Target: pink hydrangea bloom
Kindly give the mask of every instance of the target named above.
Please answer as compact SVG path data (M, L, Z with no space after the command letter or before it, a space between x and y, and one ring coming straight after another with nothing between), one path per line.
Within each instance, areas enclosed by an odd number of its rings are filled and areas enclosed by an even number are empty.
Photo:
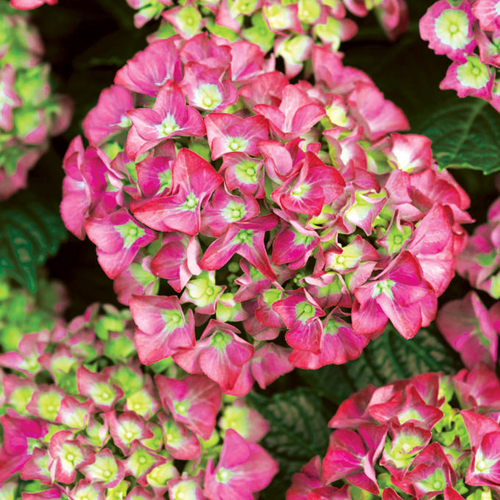
M257 45L200 33L153 43L118 72L114 87L105 91L88 119L90 146L85 149L77 139L65 158L66 188L62 209L66 223L80 238L86 231L97 246L99 262L113 280L121 301L130 305L137 328L135 338L141 361L149 365L172 357L187 373L208 376L227 394L245 395L256 381L262 388L294 366L309 369L357 358L370 340L380 334L389 320L406 339L435 319L437 300L453 277L456 256L468 240L460 224L468 222L468 198L448 172L439 172L426 137L398 133L410 126L402 111L385 97L364 72L343 66L339 56L324 48L312 47L312 79L291 84ZM279 36L303 14L295 5L282 11L279 3L264 4L269 25ZM404 16L401 3L381 2L385 15ZM169 13L180 23L196 6L193 2ZM119 97L116 107L110 104L113 94ZM278 347L280 335L289 347Z
M354 394L342 403L329 424L333 428L327 453L323 459L315 457L293 476L292 484L287 493L287 500L333 499L338 500L349 498L361 489L362 493L381 494L383 500L401 500L410 496L417 499L433 498L441 495L450 500L459 500L466 487L469 494L480 494L485 491L496 491L499 485L498 474L499 463L498 444L500 429L497 420L498 410L496 405L500 383L494 371L483 364L470 371L463 370L453 377L438 373L427 373L376 388L370 386ZM483 399L478 395L485 387Z

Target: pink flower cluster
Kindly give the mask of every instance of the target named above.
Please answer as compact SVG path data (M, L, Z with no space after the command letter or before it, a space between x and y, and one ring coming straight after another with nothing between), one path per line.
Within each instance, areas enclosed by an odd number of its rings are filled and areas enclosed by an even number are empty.
M59 95L52 96L49 81L50 66L40 63L44 49L38 33L29 23L26 15L15 11L4 2L0 7L0 200L6 199L20 189L27 187L27 173L47 149L49 136L61 134L69 125L72 114L72 103L69 98Z
M463 370L452 378L439 373L429 373L377 388L370 386L354 394L341 405L328 425L335 429L331 435L328 450L323 460L316 456L297 474L293 475L293 483L286 496L286 500L350 500L354 498L364 498L366 494L381 495L383 500L428 499L442 494L446 500L460 500L465 498L493 498L500 494L500 481L498 473L500 465L500 428L498 421L500 406L500 383L494 371L485 365L480 365L471 371ZM339 482L335 487L329 484Z
M440 86L441 89L455 89L460 97L472 96L484 99L500 112L500 80L496 79L496 68L500 68L500 2L496 0L440 0L431 6L420 22L420 32L423 39L429 42L429 47L439 54L447 55L453 62Z
M491 206L488 211L488 222L479 226L475 229L473 234L469 239L464 251L458 256L457 263L457 272L466 279L468 279L471 286L479 290L483 290L496 299L500 299L500 275L498 272L500 264L500 257L499 253L500 243L500 197Z
M0 491L9 491L19 485L23 500L68 498L72 500L116 498L130 500L163 498L167 491L170 499L201 500L254 499L254 493L265 488L277 472L277 463L257 442L268 432L268 423L254 410L246 407L243 400L224 397L218 385L203 375L182 375L175 365L162 364L146 369L139 363L134 346L129 312L107 307L105 315L97 316L98 307L91 306L84 314L67 325L24 336L17 351L0 354L0 366L9 370L0 372L0 407L3 436L0 451Z
M435 318L437 301L454 275L455 259L468 240L460 224L468 221L468 197L447 171L438 172L427 137L395 133L409 125L402 111L384 97L365 73L342 65L339 57L326 48L314 47L312 62L315 85L302 80L292 86L255 45L201 34L186 41L175 37L149 45L116 74L115 85L104 91L82 125L90 144L86 149L80 137L74 139L65 157L62 214L66 227L82 240L86 233L96 245L99 263L114 285L120 301L130 306L137 328L135 339L141 363L149 364L171 356L187 373L207 375L227 394L244 396L256 380L262 388L294 367L312 369L357 358L370 339L381 334L389 320L406 339ZM273 343L284 329L288 349Z
M232 41L239 39L258 44L265 53L273 49L275 54L284 58L287 68L287 77L291 78L299 72L303 62L311 57L312 48L316 42L335 51L339 48L340 43L353 37L357 31L357 24L346 16L347 12L359 17L365 17L370 10L374 10L389 39L394 40L406 30L409 21L408 10L405 0L380 0L376 2L368 2L364 0L337 0L333 1L313 0L300 0L296 2L287 2L280 0L212 0L206 1L190 0L180 5L170 0L127 0L128 4L138 11L134 18L135 25L139 28L151 19L162 17L162 24L159 30L149 38L150 41L166 38L175 33L187 39L201 32L205 29L216 35L222 36Z

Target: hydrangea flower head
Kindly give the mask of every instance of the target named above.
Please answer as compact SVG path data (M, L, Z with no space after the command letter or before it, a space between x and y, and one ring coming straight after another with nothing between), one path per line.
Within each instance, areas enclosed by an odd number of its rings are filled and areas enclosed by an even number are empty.
M500 110L500 98L497 91L498 83L495 79L496 68L500 68L500 53L498 47L498 41L500 34L500 6L496 0L467 0L459 1L440 0L431 6L420 21L420 33L422 38L429 42L429 47L439 54L445 54L453 61L447 72L445 79L440 84L441 89L455 89L459 97L465 97L469 95L481 98L487 101L498 110Z
M0 134L0 200L7 198L20 189L27 188L27 174L46 150L50 136L62 133L69 125L72 113L72 102L67 96L51 95L49 80L50 67L42 62L43 46L37 31L31 26L27 15L12 8L4 1L0 9ZM25 9L34 8L44 2L18 1L13 0L13 7Z
M307 500L319 498L352 498L371 494L381 496L384 500L425 499L443 495L445 499L457 499L486 495L495 495L499 487L497 442L500 431L497 418L500 383L494 371L486 365L480 364L470 371L464 369L453 377L437 373L419 375L378 388L370 386L354 394L341 404L328 425L334 429L325 458L315 457L295 475L286 496L287 500Z
M133 324L129 310L120 311L107 305L103 314L99 314L98 306L91 306L83 315L42 334L25 335L32 348L19 348L19 352L2 354L0 366L9 368L9 373L0 372L5 392L0 395L0 423L2 434L0 445L0 493L9 492L14 483L25 498L63 499L68 498L134 498L149 499L162 497L167 491L175 499L203 499L222 500L227 489L236 488L241 498L248 498L268 485L278 469L277 462L257 443L268 431L269 425L256 411L247 407L243 399L235 400L223 399L220 387L204 375L187 375L171 363L161 363L146 367L139 362L133 340ZM4 358L10 354L17 354L21 359L19 366L7 365ZM30 370L25 370L26 361L30 361ZM35 352L30 360L22 358Z
M465 245L461 223L467 222L468 197L447 172L438 172L427 138L397 133L409 127L402 110L387 100L364 72L343 66L338 56L326 48L314 47L312 61L314 81L291 84L255 44L235 42L202 33L190 38L177 36L154 42L118 72L114 86L104 92L83 123L89 147L80 139L73 140L64 161L66 187L61 212L67 228L82 239L86 233L97 246L98 259L123 302L130 305L136 325L135 339L141 362L149 365L171 357L189 374L207 376L227 394L243 397L256 381L262 388L295 366L311 369L356 358L390 320L405 338L411 338L435 317L437 301L454 275L455 255ZM281 335L288 346L273 342Z

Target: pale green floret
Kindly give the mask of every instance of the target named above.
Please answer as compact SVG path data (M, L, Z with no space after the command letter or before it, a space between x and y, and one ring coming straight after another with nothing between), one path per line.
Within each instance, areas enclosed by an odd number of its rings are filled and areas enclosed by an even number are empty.
M440 41L444 44L449 46L453 49L463 49L467 44L471 42L472 38L468 37L469 27L469 21L465 12L457 9L448 9L443 11L435 21L435 32Z
M180 128L178 124L176 123L175 118L171 115L169 114L162 122L161 124L156 126L156 130L157 129L160 136L165 137L173 133L179 129Z
M294 238L293 242L294 246L302 246L306 247L313 241L313 237L301 234L302 233L295 232Z
M141 436L141 429L136 423L129 421L125 421L121 423L121 424L118 430L118 434L121 440L128 445L131 444L134 439L139 439Z
M190 5L182 8L178 11L177 16L177 21L179 25L180 30L189 35L189 36L193 36L199 32L201 25L202 18L200 14L195 7Z
M424 444L418 436L408 435L400 435L398 440L392 442L392 447L389 442L386 442L385 447L385 452L398 469L404 469L411 462L418 451L411 451Z
M477 452L475 459L475 471L478 473L486 473L490 472L491 468L495 465L496 461L493 459L486 459L483 454L480 448Z
M296 186L290 194L295 197L300 198L304 196L309 190L310 186L306 184L301 184L297 186Z
M170 498L173 500L196 500L196 496L197 483L193 481L189 481L187 482L183 482L178 484L173 487L170 494Z
M22 363L20 364L20 368L34 374L35 373L39 370L40 366L39 362L38 361L35 357L31 357L31 358L24 359Z
M260 46L265 53L273 48L275 36L273 32L269 30L269 29L260 10L252 15L252 27L243 30L242 33L245 39Z
M234 473L227 469L221 467L217 473L216 476L216 480L220 483L227 483L231 478L234 474Z
M345 108L341 106L335 105L329 105L325 110L328 118L333 125L341 126L342 127L346 125L348 121L347 112Z
M34 389L28 386L24 387L21 387L13 392L10 396L9 400L9 404L17 413L22 414L26 414L26 407L33 395Z
M404 244L409 238L411 235L411 230L409 227L405 226L402 227L403 231L400 231L396 224L393 224L387 236L387 247L390 254L396 253L400 251Z
M176 448L182 444L183 438L178 428L172 420L167 420L163 425L163 431L165 436L166 442L169 446Z
M233 318L242 311L242 304L234 301L234 293L226 293L221 295L220 299L217 304L216 311L216 319L223 322L228 322L233 321Z
M64 416L64 423L69 427L76 429L83 429L85 426L85 420L88 414L86 410L82 408L75 408L72 413L67 412Z
M78 492L73 494L73 498L76 500L99 500L101 495L101 491L93 485L89 485L85 487L78 490Z
M341 254L335 255L334 259L328 267L328 269L336 270L341 271L354 268L359 264L362 254L361 249L357 245L351 244L344 248Z
M127 495L128 487L128 483L125 481L123 481L113 488L111 488L107 489L106 498L106 500L123 500Z
M186 286L187 293L193 303L202 308L214 302L221 290L221 287L215 285L214 274L204 271L195 279L190 281Z
M300 35L292 37L286 40L281 44L277 54L282 56L286 60L293 64L298 64L302 62L304 54L307 48L309 40L309 37L304 35Z
M466 87L470 87L476 89L480 89L486 86L490 79L489 71L487 66L480 62L479 58L471 56L467 58L467 63L458 66L457 71L457 79L459 80L460 84Z
M78 446L68 443L64 443L62 446L61 458L62 464L64 470L72 470L85 459L82 453Z
M298 17L301 22L308 24L312 24L316 21L319 16L321 12L321 5L315 0L299 0L298 5Z
M341 326L343 326L340 322L336 321L332 316L324 327L323 333L327 335L331 335L333 336L337 335L339 330Z
M230 335L227 334L219 330L212 336L210 343L210 346L214 347L219 350L225 350L226 346L230 344L232 340Z
M250 246L252 243L253 238L254 234L254 231L250 230L245 230L241 229L237 234L234 239L235 243L245 244Z
M7 96L5 90L7 86L2 82L0 82L0 105L2 108L5 104L6 105L10 107L14 105L15 103L13 99Z
M221 214L226 221L232 223L242 219L246 214L246 209L244 205L240 203L230 200L226 206L221 210Z
M178 474L173 462L170 462L159 466L153 469L147 476L148 485L158 487L165 486L168 481L173 478Z
M160 426L155 424L151 424L149 428L153 433L153 437L151 438L144 439L142 442L147 448L158 451L162 449L163 443L163 434L162 430Z
M35 438L27 438L27 453L28 455L32 455L34 451L35 448L40 448L41 445L40 440L39 440Z
M235 0L233 4L230 8L231 15L232 14L234 18L238 15L249 15L256 9L257 5L257 0Z
M273 306L271 305L282 298L282 293L280 290L276 289L266 289L262 294L262 298L265 304L269 305L267 306Z
M377 297L381 294L383 293L392 300L394 299L393 293L392 293L391 289L395 284L395 282L389 279L376 283L373 292L372 298L376 298Z
M115 479L118 471L118 467L116 462L114 458L107 456L102 456L96 455L95 462L87 466L86 474L93 476L94 480L101 481L105 483L109 483Z
M128 466L132 471L135 477L138 477L145 473L155 462L155 459L144 450L142 449L137 449L129 458Z
M174 408L176 413L182 416L187 417L191 404L189 401L179 401L174 403Z
M446 488L447 484L446 478L442 469L437 469L436 471L424 479L419 480L419 486L427 492L443 491Z
M492 297L496 299L500 299L500 275L493 275L491 279L490 284L490 288L489 292Z
M245 139L241 137L228 137L226 140L226 146L228 151L234 152L243 151L247 148L248 144L248 140Z
M167 188L171 188L172 182L172 171L169 169L167 170L158 174L158 178L160 182L160 187L159 191L163 191L163 189Z
M57 393L48 393L44 394L41 394L38 399L39 413L41 418L46 419L44 420L54 421L57 416L59 409L63 396Z
M67 356L59 356L51 360L51 368L53 372L68 374L77 363L75 358Z
M264 13L268 21L270 28L277 31L287 29L291 23L290 14L286 8L282 5L275 3L270 6L263 8Z
M111 405L115 395L115 391L113 390L107 385L103 383L98 383L93 387L91 389L90 394L92 399L98 404L107 405Z
M120 122L117 125L122 128L128 128L132 126L132 122L130 118L125 115L124 114L121 118Z
M195 93L194 101L196 106L208 110L212 110L218 107L222 103L223 99L221 94L216 84L201 84L198 88Z
M235 173L236 177L241 183L248 184L257 184L257 179L256 174L257 172L256 167L256 163L252 161L245 160L235 166Z
M314 29L315 35L321 39L324 43L331 44L331 49L336 50L339 48L341 40L340 35L341 28L339 20L332 17L328 17L326 24L316 25Z
M145 230L139 227L135 222L130 220L124 224L115 226L116 231L121 235L124 241L123 244L124 248L130 248L137 240L145 235Z
M14 500L17 498L16 494L18 489L18 485L17 481L15 482L8 482L3 484L1 489L0 492L0 500Z
M314 306L305 301L298 303L295 307L296 316L296 320L304 324L306 321L315 316L315 310Z
M233 429L237 431L242 437L246 437L248 434L249 412L249 408L242 407L228 406L224 411L223 416L220 421L220 426L223 431L229 429Z
M199 200L198 199L194 193L189 193L186 197L186 201L180 207L181 209L194 211L197 208Z
M180 312L176 310L161 310L161 316L166 325L163 328L163 332L168 333L172 333L175 329L181 328L185 326L185 321L184 321Z
M410 408L403 412L399 414L398 415L398 419L400 423L400 424L404 424L406 422L410 420L425 421L425 420L415 409L411 408Z

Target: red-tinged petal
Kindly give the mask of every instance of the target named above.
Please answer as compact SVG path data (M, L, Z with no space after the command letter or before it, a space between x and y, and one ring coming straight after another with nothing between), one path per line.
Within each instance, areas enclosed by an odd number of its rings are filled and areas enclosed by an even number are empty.
M161 413L159 415L159 420L164 434L165 442L165 447L176 460L195 460L201 455L201 444L196 434L189 430L187 426L170 418L167 418L165 414Z
M411 339L415 336L422 325L422 315L420 306L418 303L410 304L405 307L392 300L384 294L381 294L377 299L378 304L385 314L390 319L394 326L403 337L407 339Z
M215 426L216 416L220 408L221 398L222 395L218 385L213 382L205 376L197 375L188 376L181 380L172 379L161 375L156 375L155 380L158 387L162 403L165 409L169 411L175 420L186 425L192 431L206 440L210 438Z
M157 112L152 109L136 109L128 111L127 115L131 120L135 127L135 129L141 138L147 141L154 141L158 139L162 139L174 134L162 134L158 128L162 124L162 119L158 112Z
M179 151L173 167L173 175L174 191L181 185L184 191L194 193L201 203L207 198L223 183L223 179L221 175L217 173L212 165L198 155L187 148L184 148Z
M479 449L482 440L484 436L490 433L497 432L499 431L499 425L491 418L479 414L471 410L462 410L460 413L462 416L468 432L473 453Z
M217 239L208 247L199 263L200 269L211 270L217 270L224 266L243 244L235 240L239 230L235 225L229 227L225 234Z
M402 110L395 105L390 101L384 99L383 94L372 84L362 83L358 83L354 91L349 95L348 102L351 108L351 112L362 122L366 124L364 132L370 139L374 141L391 132L409 129L409 123Z
M375 299L371 299L362 305L356 300L353 305L351 313L352 315L352 323L354 332L364 335L371 335L383 331L388 320L387 316Z
M291 130L298 132L304 133L309 130L326 115L325 109L323 107L316 104L309 104L299 108L294 115L291 125Z
M450 486L447 486L444 491L444 500L464 500L464 496L463 498L455 489Z

